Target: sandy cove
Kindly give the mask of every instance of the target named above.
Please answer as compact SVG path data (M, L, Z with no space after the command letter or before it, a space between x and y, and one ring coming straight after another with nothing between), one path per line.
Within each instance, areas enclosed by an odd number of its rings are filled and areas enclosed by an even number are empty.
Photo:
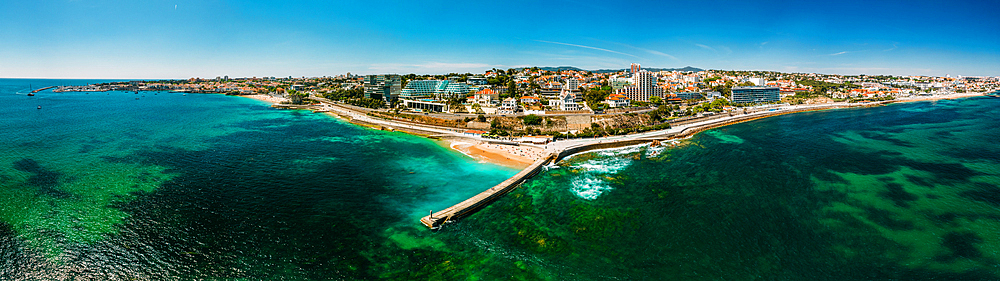
M986 93L975 92L970 93L956 93L948 95L921 96L912 97L904 99L898 99L892 101L894 102L906 102L929 101L935 100L950 99L965 98L977 96L984 96Z
M538 159L547 153L543 149L529 146L520 146L496 144L491 144L477 139L454 137L446 137L439 140L439 143L445 146L460 152L481 162L491 163L520 170L529 166Z
M287 101L287 99L278 97L275 97L267 95L263 95L257 94L259 95L239 95L240 97L244 97L262 101L267 102L273 104L281 104L281 102Z

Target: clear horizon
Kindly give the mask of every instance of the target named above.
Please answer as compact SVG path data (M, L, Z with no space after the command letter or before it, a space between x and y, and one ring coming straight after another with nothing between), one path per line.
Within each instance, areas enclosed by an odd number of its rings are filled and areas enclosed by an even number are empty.
M632 1L611 4L595 1L509 2L505 3L423 2L333 3L314 1L261 1L238 3L223 1L77 1L13 1L0 4L0 62L0 77L55 79L172 79L229 77L318 77L344 74L409 73L421 74L480 73L488 69L539 66L571 66L590 70L627 68L631 62L654 68L678 68L689 66L703 69L746 70L854 75L1000 76L1000 20L993 14L1000 9L1000 1L924 2L859 2L824 3L798 2L683 2L643 3Z

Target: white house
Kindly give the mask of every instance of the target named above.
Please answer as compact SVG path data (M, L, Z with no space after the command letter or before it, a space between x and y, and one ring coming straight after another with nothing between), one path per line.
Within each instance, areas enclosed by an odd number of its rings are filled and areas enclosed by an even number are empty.
M630 106L630 102L629 98L624 95L620 94L611 94L604 102L610 107L614 108L619 107L628 107Z
M517 112L518 108L518 100L513 98L507 98L502 101L500 106L498 110L498 114L513 114Z
M478 103L483 106L492 105L499 101L499 93L490 88L486 88L475 93L474 98L476 103Z
M583 110L583 105L576 102L577 98L575 93L564 89L560 94L559 99L549 101L550 106L556 107L560 110L569 111Z

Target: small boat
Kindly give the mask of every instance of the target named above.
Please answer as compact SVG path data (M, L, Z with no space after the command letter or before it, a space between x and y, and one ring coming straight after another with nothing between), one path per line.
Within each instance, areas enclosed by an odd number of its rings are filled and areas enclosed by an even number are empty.
M28 93L27 96L35 96L34 93Z
M29 83L29 94L28 92L27 96L35 96L34 93L34 92L31 85Z
M37 109L41 109L41 108L40 104L38 107L37 105Z

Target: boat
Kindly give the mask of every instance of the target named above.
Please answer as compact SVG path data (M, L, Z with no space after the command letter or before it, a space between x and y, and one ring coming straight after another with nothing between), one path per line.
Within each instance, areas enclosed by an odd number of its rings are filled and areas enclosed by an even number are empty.
M29 91L27 95L28 96L35 96L31 86L29 83Z

